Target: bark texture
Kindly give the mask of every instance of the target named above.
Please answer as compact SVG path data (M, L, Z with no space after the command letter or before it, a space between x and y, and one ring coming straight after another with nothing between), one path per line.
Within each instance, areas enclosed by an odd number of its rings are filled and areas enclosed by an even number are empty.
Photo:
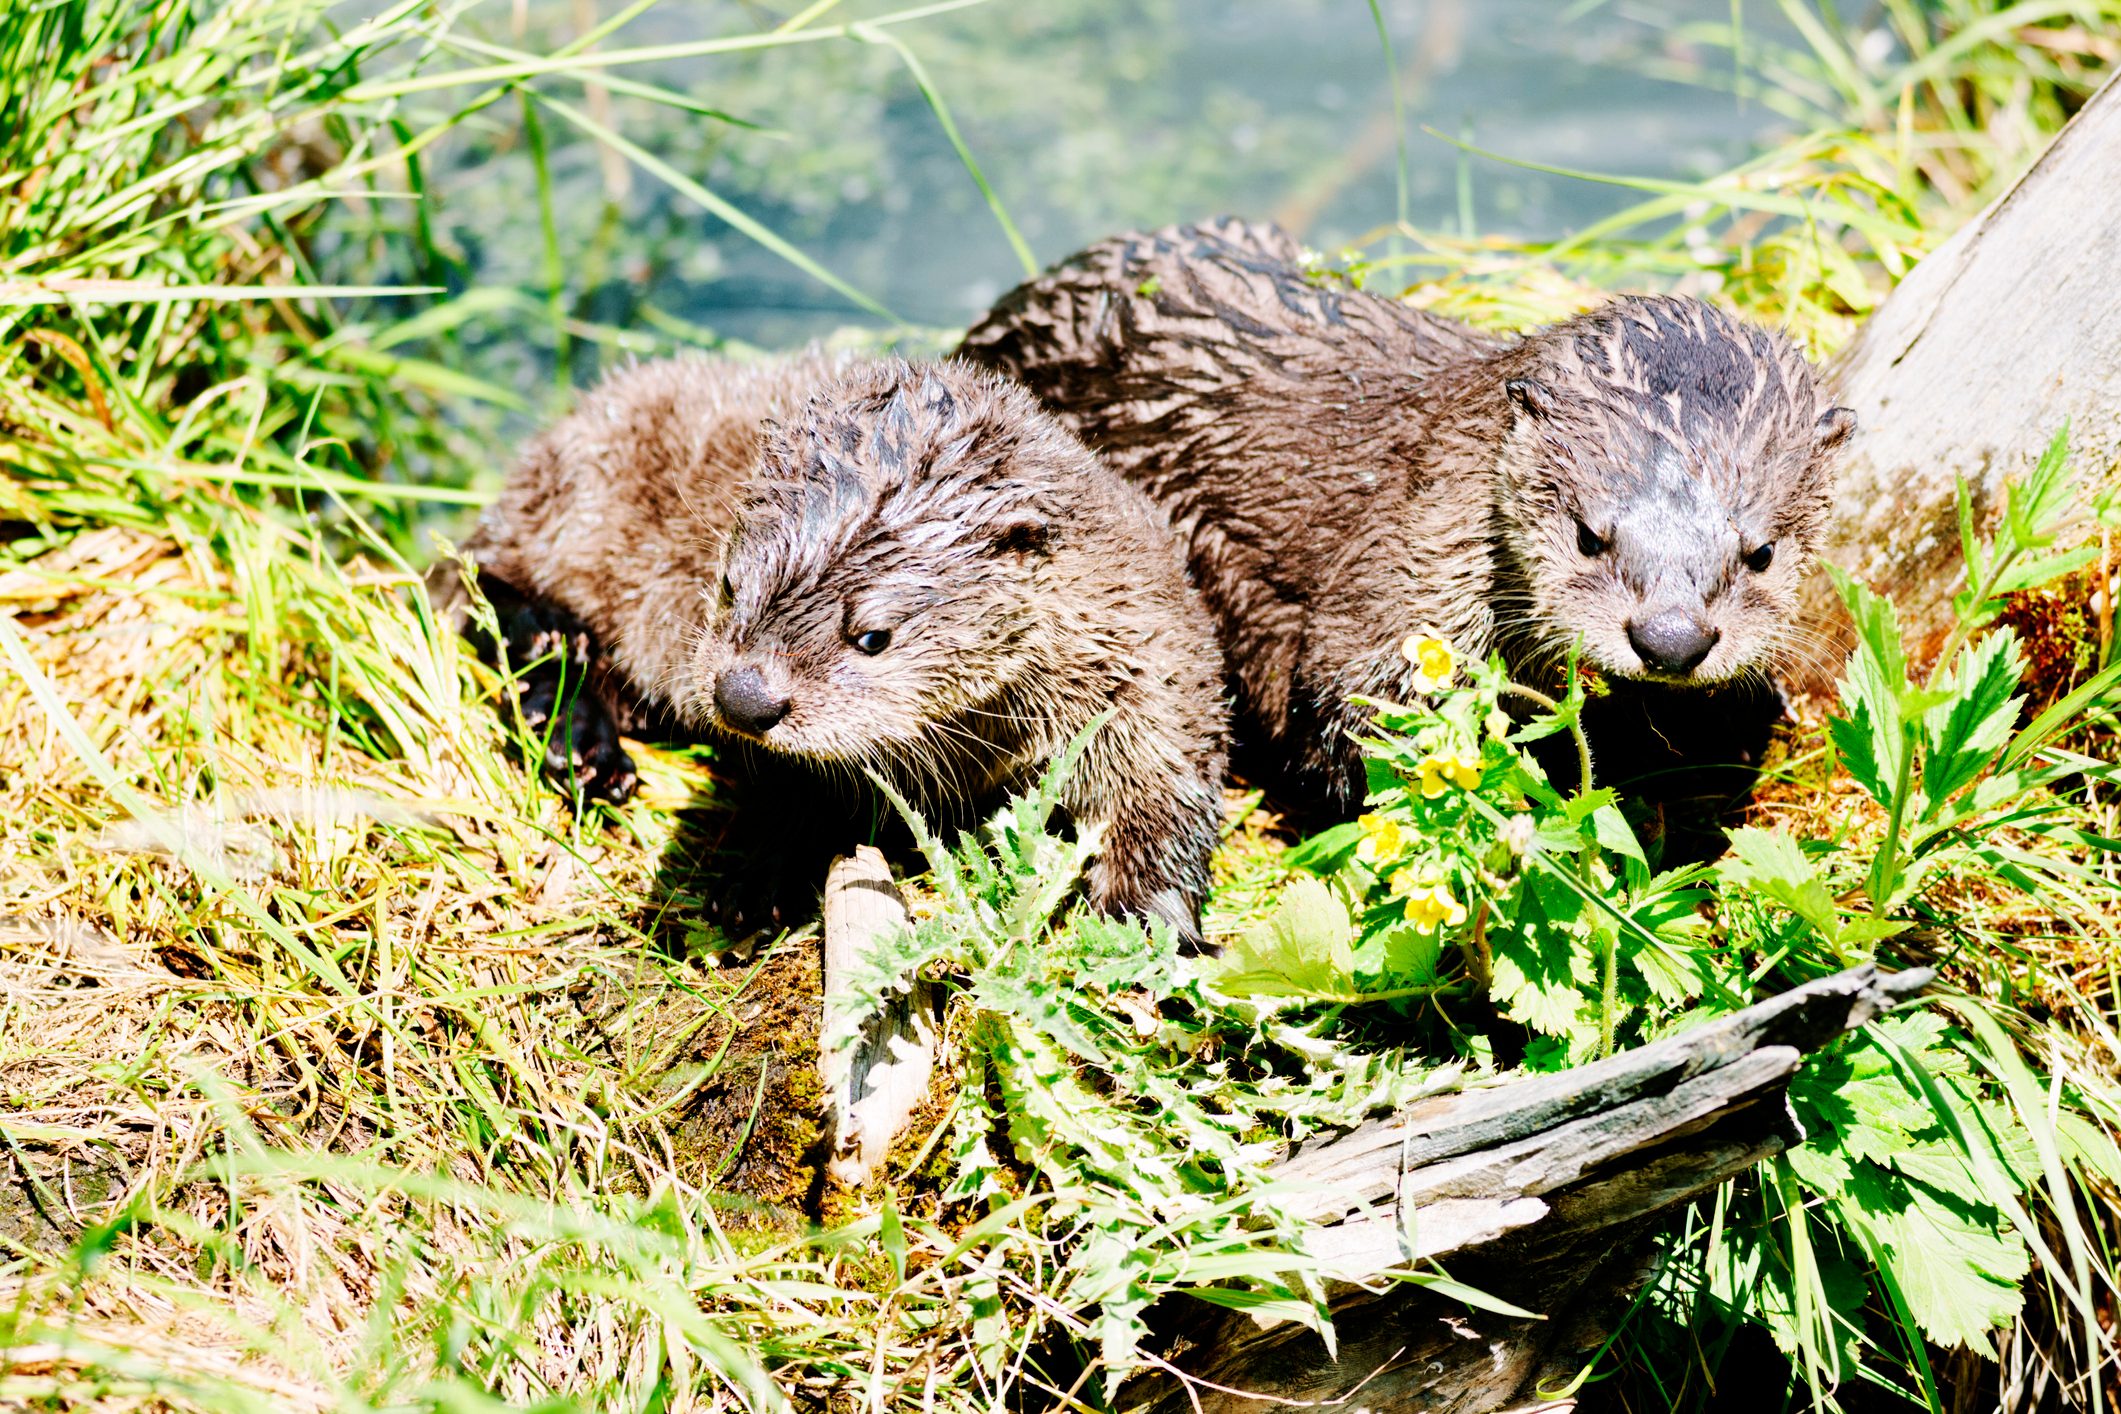
M1825 557L1897 601L1914 652L1941 647L1962 567L1956 528L1956 481L1964 476L1979 507L1995 507L2005 482L2028 468L2066 420L2078 466L2090 481L2121 462L2121 122L2121 89L2110 79L2063 130L2026 175L1976 219L1918 265L1878 309L1830 371L1839 401L1856 412L1859 427L1844 460ZM1831 678L1851 642L1832 586L1820 575L1812 586L1807 619L1827 640L1816 664L1822 682Z
M1260 1410L1265 1399L1346 1403L1344 1407L1477 1414L1516 1408L1568 1408L1539 1393L1567 1384L1644 1273L1641 1237L1659 1214L1746 1170L1799 1137L1784 1092L1803 1056L1925 986L1927 969L1885 975L1868 965L1817 981L1713 1023L1587 1067L1425 1100L1396 1115L1296 1149L1277 1176L1316 1186L1315 1217L1331 1224L1318 1248L1334 1288L1337 1359L1313 1333L1288 1322L1264 1328L1243 1315L1201 1305L1176 1313L1169 1366L1129 1388L1127 1403L1166 1414ZM1452 1276L1545 1319L1497 1316L1404 1284L1374 1289L1379 1274L1430 1259L1447 1261Z
M920 980L875 1015L861 1016L850 1012L843 994L849 978L884 938L910 925L910 914L882 853L867 844L833 861L824 891L822 960L825 993L819 1063L830 1116L832 1150L827 1169L834 1180L850 1189L864 1187L878 1175L891 1145L929 1093L940 1048L938 1021L942 1001L935 985Z

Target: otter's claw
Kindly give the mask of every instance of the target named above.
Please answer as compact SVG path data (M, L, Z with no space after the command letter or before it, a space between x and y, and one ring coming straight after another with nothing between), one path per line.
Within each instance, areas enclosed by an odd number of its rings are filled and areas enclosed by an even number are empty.
M617 722L588 680L597 659L597 644L590 628L558 605L523 594L486 573L481 586L494 609L507 664L522 667L516 689L516 712L528 733L544 742L542 766L547 777L564 790L579 789L585 797L622 803L633 795L638 783L635 764L620 743ZM491 661L494 645L479 635L481 650Z
M563 686L560 673L541 671L526 679L518 702L526 727L545 741L543 767L547 777L562 788L578 788L585 797L620 804L631 798L639 783L634 763L620 743L616 724L592 692L571 692L564 730L551 726L554 702Z

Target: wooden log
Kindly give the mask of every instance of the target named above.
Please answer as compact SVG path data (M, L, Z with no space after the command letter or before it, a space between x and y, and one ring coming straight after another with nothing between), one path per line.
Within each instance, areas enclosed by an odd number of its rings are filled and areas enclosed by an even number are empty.
M932 985L921 981L875 1014L858 1014L846 1004L844 979L883 937L909 924L909 913L881 852L863 845L853 855L836 858L828 873L823 908L823 1021L820 1042L820 1066L833 1144L827 1168L834 1181L851 1188L863 1187L878 1175L891 1145L928 1094L939 1052L940 995Z
M2066 419L2079 469L2095 477L2121 463L2121 224L2121 80L2110 79L2071 120L2028 172L1984 212L1916 266L1873 314L1830 371L1838 402L1853 408L1859 421L1839 478L1825 557L1897 601L1913 652L1936 652L1949 628L1951 595L1960 587L1955 485L1963 476L1983 510L1997 506L2004 483L2028 467ZM1811 587L1805 622L1823 637L1812 687L1832 676L1851 641L1837 597L1821 575Z
M1540 1399L1539 1388L1568 1378L1582 1350L1602 1339L1605 1307L1626 1297L1642 1276L1638 1237L1656 1217L1770 1157L1799 1137L1784 1092L1803 1055L1927 985L1927 969L1885 975L1866 965L1804 986L1714 1022L1587 1067L1426 1099L1392 1116L1298 1146L1276 1169L1276 1177L1312 1189L1311 1215L1329 1224L1312 1248L1326 1265L1339 1348L1335 1359L1316 1335L1290 1321L1268 1326L1203 1303L1173 1312L1165 1366L1129 1385L1127 1403L1165 1413L1258 1410L1266 1399L1456 1414L1569 1405ZM1500 1317L1380 1276L1431 1259L1449 1259L1452 1276L1547 1319Z

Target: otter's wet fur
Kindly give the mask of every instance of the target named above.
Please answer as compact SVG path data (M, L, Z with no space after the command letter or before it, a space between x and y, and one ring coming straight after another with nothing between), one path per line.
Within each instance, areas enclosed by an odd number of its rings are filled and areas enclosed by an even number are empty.
M1158 500L1186 541L1196 579L1221 625L1246 743L1296 792L1342 812L1362 798L1360 697L1407 700L1414 672L1398 647L1411 630L1433 626L1468 655L1500 647L1524 680L1550 683L1573 647L1607 676L1709 685L1761 673L1791 647L1798 584L1814 557L1827 507L1833 453L1854 427L1851 413L1829 407L1812 368L1789 341L1693 299L1637 296L1510 340L1304 273L1299 246L1279 229L1227 221L1110 238L1012 291L967 335L959 354L1015 377L1063 417L1103 459Z
M957 824L1007 790L1025 787L1096 717L1109 712L1064 789L1063 808L1103 836L1086 885L1100 910L1165 918L1193 941L1218 833L1227 718L1212 622L1187 583L1182 553L1150 501L1103 466L1021 389L965 364L811 357L747 366L687 356L618 372L532 443L467 545L515 649L561 642L601 690L569 727L586 773L610 795L631 789L631 767L598 710L662 716L728 745L771 777L751 793L795 837L819 833L820 799L876 770L927 812ZM782 847L746 824L757 853ZM794 793L773 767L803 767Z

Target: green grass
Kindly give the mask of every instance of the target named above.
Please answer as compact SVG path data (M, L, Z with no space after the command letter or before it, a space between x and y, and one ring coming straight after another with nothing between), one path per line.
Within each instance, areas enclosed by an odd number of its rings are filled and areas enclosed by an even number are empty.
M0 15L0 687L0 1165L0 1404L38 1408L333 1409L992 1407L1003 1399L1098 1405L1150 1297L1214 1279L1223 1298L1315 1320L1316 1284L1260 1170L1275 1141L1395 1100L1463 1065L1447 1033L1381 1047L1374 1000L1409 956L1356 936L1330 993L1263 1008L1094 923L1050 937L1039 900L1066 886L1066 858L1004 860L985 882L938 873L935 915L900 959L959 971L958 1048L987 1081L925 1119L889 1201L829 1196L813 1226L805 1205L817 1121L814 941L801 934L726 958L686 908L710 770L698 753L642 748L640 799L578 817L524 770L495 707L504 688L433 620L416 578L432 508L471 500L505 420L551 396L466 375L459 336L488 316L633 352L671 348L684 331L598 328L569 309L547 149L586 135L829 285L831 274L706 184L614 132L595 87L662 105L709 132L738 120L639 76L683 52L881 46L899 61L1009 229L920 52L920 10L853 25L826 3L744 38L629 49L623 19L549 56L511 50L424 3L387 5L348 29L318 0L87 0ZM1666 190L1597 230L1545 245L1395 229L1410 253L1355 266L1372 284L1424 275L1412 298L1504 325L1548 317L1617 282L1709 290L1830 350L1913 260L2010 179L2106 70L2121 5L1897 0L1882 10L1905 56L1873 63L1823 20L1794 53L1723 27L1691 37L1734 49L1733 80L1803 131L1736 174ZM1986 1236L2045 1256L2006 1359L2110 1363L2116 1200L2099 1141L2121 1115L2115 802L2096 721L2069 741L2091 764L2042 784L1997 836L2020 856L1951 855L1903 890L1908 829L1820 756L1788 770L1760 817L1834 846L1826 941L1847 946L1846 916L1911 922L1887 957L1940 956L1958 989L1949 1035L1898 1039L2027 1139L1977 1173ZM1867 1380L1940 1407L1973 1382L1973 1357L1914 1339L1887 1283L1849 1295L1865 1232L1771 1172L1672 1235L1662 1275L1601 1366L1644 1408L1689 1408L1748 1300L1826 1400ZM505 123L540 155L519 238L543 249L544 288L461 290L421 216L422 158L451 132ZM1242 938L1289 906L1295 860L1251 820L1223 851L1212 926ZM1594 968L1550 1055L1626 1042L1689 1011ZM1763 884L1722 902L1732 932L1758 941L1802 932ZM1144 1041L1140 997L1186 997L1195 1020ZM418 271L422 286L370 297L337 282L369 268ZM1956 1100L1907 1080L1949 1149ZM1216 1065L1239 1051L1273 1058L1272 1084ZM1613 898L1654 904L1611 859ZM1778 1259L1796 1276L1735 1294ZM2059 841L2087 862L2042 874Z

